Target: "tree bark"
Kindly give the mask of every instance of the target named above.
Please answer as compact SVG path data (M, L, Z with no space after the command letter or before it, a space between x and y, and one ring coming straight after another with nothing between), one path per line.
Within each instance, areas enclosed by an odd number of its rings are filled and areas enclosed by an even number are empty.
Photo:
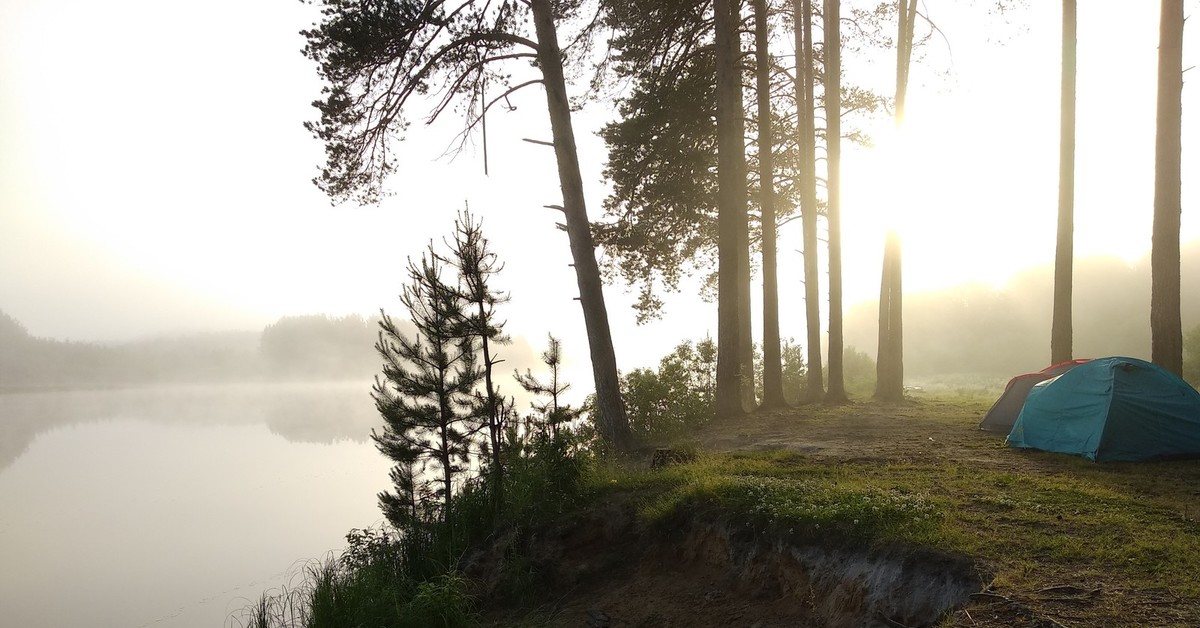
M1073 328L1072 300L1073 296L1073 226L1075 151L1076 75L1076 0L1063 0L1062 31L1062 63L1060 121L1060 156L1057 237L1054 282L1051 346L1051 364L1072 360Z
M1182 53L1184 17L1182 0L1163 0L1161 4L1156 127L1154 209L1151 262L1152 280L1151 310L1152 362L1182 377L1182 332L1180 312L1180 264L1182 88L1183 82Z
M842 275L840 213L840 146L841 142L840 119L841 114L840 13L839 0L825 0L825 73L824 77L827 130L827 207L829 262L829 381L825 402L830 403L840 403L847 400L844 383L843 356Z
M753 411L757 404L755 388L754 343L752 332L751 267L747 179L747 168L745 154L745 116L743 72L744 57L741 41L742 16L741 12L742 0L730 1L731 40L734 76L731 86L736 98L732 103L736 112L734 124L741 145L735 157L740 184L734 191L734 206L737 219L739 264L738 269L739 344L742 406L745 411Z
M488 413L488 425L493 484L492 493L495 507L498 513L503 500L504 486L504 464L502 448L504 436L501 431L499 411L499 401L494 382L492 377L494 364L491 354L489 338L486 333L480 333L480 340L483 357L486 398ZM477 303L479 321L487 321L485 305L482 300Z
M891 334L890 352L892 359L892 374L895 388L893 392L896 400L903 399L904 389L903 315L902 254L902 244L899 235L893 234L892 247L892 258L891 268L892 272L891 285L892 291L889 323Z
M538 41L538 61L543 77L563 200L565 221L574 263L592 363L598 412L597 426L604 441L617 452L626 451L631 445L631 435L620 391L615 355L587 212L569 102L567 97L560 49L550 0L531 0L531 8Z
M891 231L886 238L882 267L879 314L879 342L877 360L877 374L875 398L885 401L898 401L903 399L902 291L901 278L901 245L899 235Z
M906 96L915 28L915 22L917 7L917 0L906 0L898 0L898 9L899 17L897 51L895 112L894 121L898 129L903 123L906 104Z
M903 399L903 353L901 252L899 235L891 231L886 238L883 258L879 307L877 369L875 398L887 401L898 401ZM904 124L906 98L916 15L916 0L897 0L899 17L898 24L895 102L894 126L898 131ZM910 199L898 193L896 211L902 212ZM892 167L901 168L901 163L895 163Z
M715 28L718 177L718 339L716 398L715 403L718 416L736 415L747 411L744 393L744 366L742 288L743 258L748 259L748 250L742 235L746 230L746 169L744 149L744 128L741 98L737 31L738 25L733 19L733 0L714 0Z
M768 13L766 0L754 0L758 129L760 192L760 204L762 215L763 311L763 408L778 408L787 406L783 389L777 269L777 243L774 181L773 125L770 101L770 82L771 62L768 37Z
M796 99L799 112L801 195L801 215L804 255L803 259L807 341L807 376L805 402L820 402L824 394L823 367L821 341L817 222L818 208L816 190L814 73L812 27L813 10L811 0L794 0L793 9L796 27L797 72L796 87Z

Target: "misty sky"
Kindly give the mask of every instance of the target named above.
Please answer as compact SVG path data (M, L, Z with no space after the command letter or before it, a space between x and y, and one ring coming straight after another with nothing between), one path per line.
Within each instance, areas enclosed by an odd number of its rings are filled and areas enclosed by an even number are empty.
M332 206L310 182L323 158L322 148L302 127L321 88L298 33L316 17L312 7L296 2L115 0L111 2L0 0L0 307L39 336L83 340L115 340L192 330L260 327L285 314L398 312L405 257L449 233L455 211L469 201L507 267L501 285L512 292L508 330L539 345L547 330L566 338L568 353L587 350L565 235L554 228L558 214L541 206L560 202L552 152L520 138L548 139L543 95L532 90L512 100L518 110L489 117L492 176L483 177L481 156L472 148L452 162L440 157L457 129L453 121L408 133L390 196L378 207ZM950 43L934 37L915 68L905 137L892 138L886 119L874 125L880 150L852 149L844 161L846 304L876 296L883 229L896 225L905 237L905 287L916 292L976 279L998 284L1023 267L1052 261L1057 190L1059 3L1038 1L1001 19L953 0L927 2ZM1150 247L1158 3L1097 0L1079 8L1079 68L1076 254L1137 258ZM670 303L667 321L638 329L621 285L606 291L622 369L655 360L679 340L715 330L715 309L690 293ZM614 109L600 102L576 120L591 217L601 216L603 145L594 134ZM1190 177L1200 136L1194 80L1184 90L1184 240L1200 237L1198 193ZM847 62L847 80L891 90L890 56ZM798 238L781 243L781 287L799 293ZM801 302L784 295L784 335L803 337ZM1191 22L1185 34L1185 68L1198 64L1200 37ZM888 163L901 153L910 182L897 182ZM894 188L920 199L896 213Z

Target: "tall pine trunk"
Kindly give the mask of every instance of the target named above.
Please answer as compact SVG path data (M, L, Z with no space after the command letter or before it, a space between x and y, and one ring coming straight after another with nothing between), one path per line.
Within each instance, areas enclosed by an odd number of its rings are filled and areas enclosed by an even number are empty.
M786 406L783 389L777 270L777 242L774 180L773 125L770 98L771 57L769 51L768 13L766 0L754 0L758 134L761 221L762 225L763 301L763 408L777 408Z
M1060 156L1057 237L1054 282L1051 346L1051 364L1072 360L1073 328L1072 300L1073 296L1073 220L1074 198L1076 85L1076 0L1063 0L1062 29L1062 62L1060 120Z
M903 349L901 251L899 235L893 232L887 235L883 259L879 305L877 371L875 397L882 400L897 401L903 399ZM903 127L917 5L916 0L897 0L899 17L898 26L894 125L898 132ZM897 191L897 205L892 211L903 212L912 200ZM892 167L901 168L901 163L894 163Z
M734 104L736 115L734 126L741 141L741 148L735 156L741 184L734 192L736 196L734 200L736 212L740 217L737 222L739 263L738 268L739 345L742 405L744 410L753 411L757 405L755 389L754 344L752 332L751 269L747 179L747 167L745 153L745 117L743 67L745 60L741 43L742 16L741 12L742 0L733 0L730 4L731 42L734 65L734 80L731 84L736 97Z
M716 397L715 404L718 415L725 416L743 413L748 409L745 400L744 346L743 319L743 272L749 272L742 259L747 259L746 234L746 169L744 147L744 127L740 85L738 23L733 19L736 0L714 0L715 30L718 178L718 337Z
M825 71L824 76L827 129L827 206L829 265L829 382L825 402L840 403L847 400L844 383L843 354L842 277L840 211L841 86L840 5L838 0L825 0L824 22L825 26Z
M1163 0L1161 4L1155 159L1155 184L1151 263L1152 279L1151 312L1152 362L1182 377L1182 333L1180 303L1181 146L1182 92L1183 79L1182 50L1184 20L1183 0Z
M492 375L494 364L491 352L490 340L486 334L480 334L480 340L483 357L485 390L488 419L489 450L491 461L492 493L495 506L498 512L503 500L504 478L503 439L502 429L500 423L500 403ZM482 301L477 304L478 315L481 321L486 321L486 309Z
M801 195L801 216L803 239L803 266L807 339L807 376L805 402L818 402L823 398L824 390L821 336L817 224L818 208L816 191L815 130L814 66L812 28L813 11L812 0L794 0L793 7L797 57L796 100L799 113Z
M917 6L917 0L901 0L897 0L899 17L898 30L895 102L895 125L898 129L903 123L906 104L906 98L915 28L915 22Z
M877 376L875 398L886 401L898 401L903 399L903 358L901 242L898 233L890 232L887 237L885 245L881 283L879 317L879 343L877 361Z
M560 49L558 44L551 0L530 0L538 43L538 62L542 72L563 199L565 221L574 263L592 363L598 412L598 427L603 440L616 451L626 451L631 445L631 435L620 391L615 355L587 212L569 102L567 97Z

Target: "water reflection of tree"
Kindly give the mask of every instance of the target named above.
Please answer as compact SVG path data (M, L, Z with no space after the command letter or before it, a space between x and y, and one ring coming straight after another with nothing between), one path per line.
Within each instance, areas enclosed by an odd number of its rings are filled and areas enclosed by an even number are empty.
M359 388L341 390L310 390L278 397L272 400L266 412L266 423L271 432L279 435L292 442L304 442L328 444L344 440L349 440L360 443L366 442L372 428L381 428L382 422L369 394L369 384Z

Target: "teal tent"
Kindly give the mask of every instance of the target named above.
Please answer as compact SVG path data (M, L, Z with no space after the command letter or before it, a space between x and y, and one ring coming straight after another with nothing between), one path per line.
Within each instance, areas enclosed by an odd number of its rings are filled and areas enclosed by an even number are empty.
M1057 377L1036 384L1030 392L1007 440L1010 446L1081 455L1094 461L1127 461L1200 456L1200 393L1182 379L1155 365L1135 358L1111 357L1088 361Z

